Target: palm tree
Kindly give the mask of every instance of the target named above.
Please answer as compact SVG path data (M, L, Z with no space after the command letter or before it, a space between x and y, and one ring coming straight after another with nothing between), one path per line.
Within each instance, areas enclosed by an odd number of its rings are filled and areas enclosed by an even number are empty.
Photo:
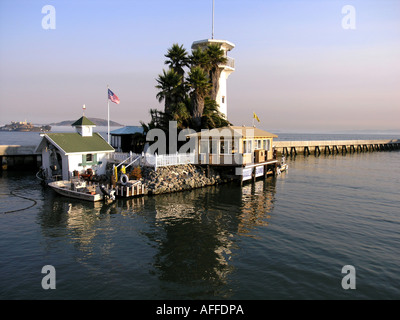
M192 108L190 106L191 102L189 96L188 98L187 96L186 101L177 103L178 104L173 105L172 109L171 110L171 120L176 121L177 121L177 128L179 129L183 129L188 128L192 126L191 115L191 110Z
M206 97L205 100L204 109L202 117L202 123L201 128L206 129L218 128L231 125L231 123L227 120L225 118L220 112L219 110L219 106L216 101L210 98L211 97Z
M190 62L189 59L188 54L186 50L183 46L184 45L179 45L175 43L172 46L165 55L168 59L169 60L165 60L165 64L169 65L169 69L174 69L177 73L183 77L185 72L183 67L188 67Z
M218 44L209 44L206 49L206 53L208 57L209 69L209 74L212 85L211 94L211 98L215 100L219 89L219 80L222 69L219 66L227 63L227 59L223 51Z
M196 128L201 128L201 118L203 114L205 98L209 92L211 85L210 85L208 77L206 73L202 68L197 66L192 68L187 79L188 86L192 89L190 96L193 108L192 112L194 124Z
M156 80L159 84L155 87L160 90L156 96L159 102L161 102L164 100L165 103L164 112L168 114L171 112L171 108L173 108L173 105L183 100L184 88L182 84L183 80L182 76L177 73L174 69L170 69L167 71L163 70L163 74L160 74Z
M201 67L204 70L208 73L210 68L210 63L209 58L206 52L206 51L199 47L192 51L192 55L190 56L189 57L190 63L192 67L197 66Z

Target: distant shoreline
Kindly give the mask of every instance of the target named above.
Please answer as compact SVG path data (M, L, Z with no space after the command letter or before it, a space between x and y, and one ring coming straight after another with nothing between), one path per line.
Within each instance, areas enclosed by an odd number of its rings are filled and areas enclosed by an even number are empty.
M97 126L108 126L108 121L104 119L96 118L87 118L91 121ZM69 126L77 120L66 120L64 121L54 123L49 124L52 126ZM121 124L110 120L110 126L125 126Z

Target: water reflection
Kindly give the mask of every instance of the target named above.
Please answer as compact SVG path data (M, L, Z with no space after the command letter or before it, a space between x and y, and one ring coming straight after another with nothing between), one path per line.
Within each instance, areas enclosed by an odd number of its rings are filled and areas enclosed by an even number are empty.
M94 252L100 251L101 255L96 259L103 259L110 254L112 249L115 245L115 239L110 235L116 230L111 216L118 214L123 214L133 206L135 199L131 199L123 203L119 202L108 204L101 202L94 203L72 199L60 196L56 194L51 190L45 188L44 193L45 202L39 216L39 223L42 227L42 233L43 233L47 248L52 248L55 243L64 246L72 244L74 249L74 260L81 263L93 255ZM140 203L144 200L140 198Z
M46 208L38 217L44 235L49 247L60 239L73 245L72 253L68 251L75 261L86 267L90 274L106 276L107 269L126 274L132 273L134 279L137 273L138 264L132 262L140 260L140 265L148 268L149 281L157 280L159 292L154 295L164 298L208 298L212 297L229 298L233 293L230 276L235 270L234 260L240 252L241 237L257 237L258 228L267 226L274 206L275 186L276 181L273 177L240 187L237 183L199 189L185 192L133 199L121 199L110 205L100 203L89 203L58 196L46 190Z
M232 290L227 285L229 281L229 276L235 269L232 262L240 245L240 236L254 236L254 229L260 226L267 226L273 206L273 202L275 191L275 178L248 184L242 188L236 184L213 187L175 194L158 196L154 198L154 208L156 213L155 230L146 234L155 244L157 252L154 258L154 272L165 285L170 284L167 290L174 290L176 283L190 288L191 298L198 298L205 294L228 298L232 295Z
M252 232L257 226L267 226L271 217L270 214L273 209L276 188L276 181L273 177L266 180L244 185L242 189L242 202L240 206L241 210L239 218L240 222L238 226L238 233L241 235L256 237L256 234Z

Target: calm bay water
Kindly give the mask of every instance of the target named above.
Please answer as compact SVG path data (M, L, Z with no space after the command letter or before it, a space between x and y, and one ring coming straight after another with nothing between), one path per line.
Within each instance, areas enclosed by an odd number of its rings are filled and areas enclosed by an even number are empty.
M288 158L289 171L276 177L247 184L242 188L235 183L179 193L118 201L110 205L86 203L58 196L50 189L41 187L32 173L20 172L2 172L0 183L0 299L398 299L400 295L400 151L313 157ZM56 270L56 290L44 290L41 286L42 277L41 270L44 265L53 265ZM351 264L356 270L356 289L343 290L341 268Z

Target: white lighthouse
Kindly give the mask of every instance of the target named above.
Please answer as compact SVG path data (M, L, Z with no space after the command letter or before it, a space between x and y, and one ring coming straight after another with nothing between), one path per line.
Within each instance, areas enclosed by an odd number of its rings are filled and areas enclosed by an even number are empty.
M202 40L193 42L192 47L192 51L198 48L205 49L208 45L212 44L216 44L220 45L220 48L224 51L224 55L227 59L226 64L219 65L221 72L219 82L219 89L216 97L216 101L219 106L219 110L227 119L227 80L230 74L235 71L234 59L228 56L227 53L235 47L235 45L229 41L223 40L209 39L205 39L207 40Z

